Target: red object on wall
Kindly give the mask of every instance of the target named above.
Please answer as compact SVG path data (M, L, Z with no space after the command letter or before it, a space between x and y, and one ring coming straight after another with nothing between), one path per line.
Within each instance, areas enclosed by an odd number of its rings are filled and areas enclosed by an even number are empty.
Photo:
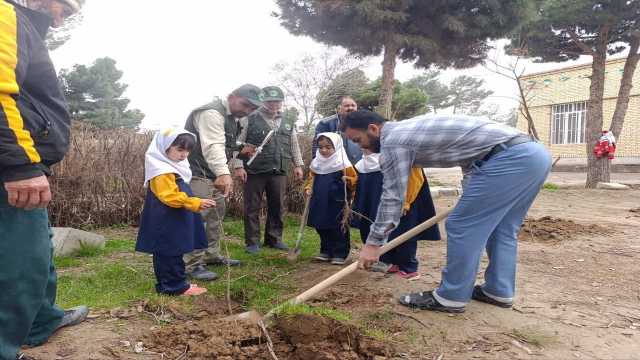
M594 153L598 159L606 156L609 160L614 159L614 155L616 150L616 146L615 139L608 131L604 130L600 138L594 147Z

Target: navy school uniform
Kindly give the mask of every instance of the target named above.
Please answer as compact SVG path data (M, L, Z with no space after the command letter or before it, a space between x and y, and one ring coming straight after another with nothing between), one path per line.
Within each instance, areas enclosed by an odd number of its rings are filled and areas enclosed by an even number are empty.
M343 170L328 174L314 174L312 192L307 225L315 228L320 237L321 243L320 253L326 255L330 258L347 258L350 251L350 235L348 231L344 231L341 224L343 215L344 204L344 191Z
M153 254L153 266L157 281L156 292L172 295L181 294L189 288L190 284L186 281L185 266L183 259L183 255L197 249L205 249L208 245L201 214L190 211L185 208L173 208L166 205L159 200L149 187L146 196L140 222L140 226L136 246L136 251ZM180 191L186 193L189 197L193 196L191 187L176 175L176 183Z
M372 221L375 221L382 192L383 175L381 171L367 173L359 173L355 198L353 204L353 211L363 215ZM409 273L417 271L419 263L416 257L417 241L422 240L441 240L438 224L436 224L408 240L401 245L383 255L380 259L383 263L398 265L401 271ZM435 209L426 177L423 185L406 215L402 217L398 225L389 236L390 241L435 215ZM365 242L370 232L371 221L354 214L351 225L360 229L361 241Z

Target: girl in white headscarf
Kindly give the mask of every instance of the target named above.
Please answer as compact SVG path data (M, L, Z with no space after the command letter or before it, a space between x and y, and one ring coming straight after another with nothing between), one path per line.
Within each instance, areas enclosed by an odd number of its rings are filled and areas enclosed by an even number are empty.
M157 281L156 292L171 295L200 295L207 290L187 282L183 255L197 249L206 248L208 244L200 211L216 206L214 200L194 197L188 184L192 176L187 157L189 153L196 145L196 136L183 129L170 128L158 132L154 137L145 155L145 179L144 184L147 190L136 246L137 251L153 254L153 266Z
M326 132L317 135L318 150L310 166L310 177L305 188L307 196L311 196L308 221L308 225L314 227L320 236L321 242L320 254L315 259L321 261L330 262L336 265L341 265L345 263L350 251L350 244L349 231L342 225L345 206L345 201L351 200L357 178L357 174L349 160L344 149L341 136L335 133ZM345 182L348 190L346 200L344 191Z

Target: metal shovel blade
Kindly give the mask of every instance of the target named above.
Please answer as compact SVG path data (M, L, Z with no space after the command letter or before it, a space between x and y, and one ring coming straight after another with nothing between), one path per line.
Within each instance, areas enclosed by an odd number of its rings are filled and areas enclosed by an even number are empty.
M290 249L287 256L287 260L292 263L296 261L301 252L301 250L299 247L295 247L291 249Z
M299 229L297 235L296 243L294 248L289 250L287 257L288 262L292 263L296 261L301 252L301 244L304 232L304 229L306 225L309 212L310 202L310 196L308 196L305 201L305 205L304 210L302 215Z

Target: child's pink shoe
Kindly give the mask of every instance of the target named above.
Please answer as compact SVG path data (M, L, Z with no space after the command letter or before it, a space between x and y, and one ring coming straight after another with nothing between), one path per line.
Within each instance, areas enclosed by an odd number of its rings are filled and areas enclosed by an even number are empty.
M412 281L414 280L418 280L420 278L420 274L418 272L414 272L408 273L404 271L398 271L396 275L404 279Z
M389 273L396 273L400 272L399 266L397 265L391 265L387 270L386 272Z
M207 289L205 288L200 287L195 284L191 284L189 289L188 289L182 294L180 295L187 296L198 296L203 294L207 292Z

